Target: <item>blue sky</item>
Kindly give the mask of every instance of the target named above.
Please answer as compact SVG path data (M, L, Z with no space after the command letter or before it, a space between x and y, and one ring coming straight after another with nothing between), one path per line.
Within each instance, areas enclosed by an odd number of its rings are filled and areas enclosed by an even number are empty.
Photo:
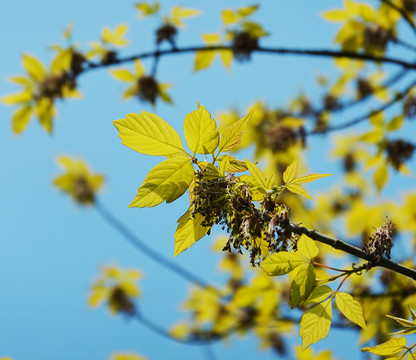
M0 311L0 356L9 356L16 360L88 359L108 359L112 352L132 351L151 359L173 358L204 359L200 349L174 344L151 333L138 323L110 315L105 307L93 310L87 308L88 290L101 265L117 264L124 268L140 268L146 276L140 281L143 297L139 306L156 322L167 328L185 316L177 311L188 293L189 284L159 266L135 250L92 209L75 206L69 198L52 187L52 178L60 172L54 160L60 153L84 158L94 170L106 175L106 187L99 200L127 224L140 237L167 257L173 258L174 233L177 219L186 209L186 199L149 209L126 209L145 175L160 160L139 154L121 145L112 121L132 112L153 111L170 123L182 134L183 119L187 113L195 109L197 100L214 114L234 107L243 110L256 99L262 99L272 107L286 104L301 88L316 92L315 79L318 73L335 76L331 60L254 55L251 63L233 64L232 72L226 72L218 62L208 71L192 74L193 55L182 55L161 59L158 75L160 81L175 84L171 92L175 105L158 104L156 108L135 101L121 102L121 95L124 85L114 80L106 70L92 71L79 79L79 87L84 99L59 103L54 135L48 136L34 119L24 133L17 137L12 134L10 124L12 109L0 104L0 280L2 296ZM156 18L139 20L132 2L63 0L15 1L0 0L0 42L1 46L0 95L14 92L18 89L5 81L8 76L23 73L20 61L21 53L34 54L47 63L53 54L46 47L56 42L63 44L62 31L70 22L74 25L73 39L85 51L89 41L98 40L103 26L113 27L123 22L130 25L127 37L132 44L120 53L126 55L153 49L153 32L160 23ZM326 48L331 44L336 27L326 23L319 17L319 12L342 2L330 0L289 2L282 1L264 2L255 17L272 35L262 41L263 45ZM200 33L220 31L220 9L252 4L246 1L207 2L198 0L179 3L204 10L204 16L187 21L187 29L179 34L178 46L200 44ZM174 260L206 279L220 283L225 277L217 269L218 257L210 250L216 236L210 235ZM259 354L257 341L233 338L232 346L214 345L218 359L235 358L253 358ZM334 331L327 339L314 348L336 347L335 353L341 358L346 349L357 349L357 338L348 333ZM311 141L311 167L315 173L336 172L338 168L321 160L328 146L317 138ZM162 1L162 12L167 12L177 1ZM413 184L415 180L401 179L403 188ZM267 350L261 356L266 359L273 358L273 354ZM150 70L151 63L146 60L145 67Z

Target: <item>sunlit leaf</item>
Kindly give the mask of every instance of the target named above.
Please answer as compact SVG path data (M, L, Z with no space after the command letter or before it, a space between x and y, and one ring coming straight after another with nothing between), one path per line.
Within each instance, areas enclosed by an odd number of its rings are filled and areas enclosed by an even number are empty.
M117 79L124 82L129 82L134 81L136 80L136 76L127 69L115 69L110 71L110 73Z
M286 252L280 252L271 255L262 262L260 266L269 276L277 276L287 274L298 266L302 264L307 263L304 258L296 253Z
M389 174L388 172L388 168L386 163L381 163L374 173L373 178L378 191L381 191L387 182Z
M249 161L249 160L246 159L244 160L251 175L255 181L256 185L260 187L265 190L267 190L267 182L265 177L262 171L254 164Z
M178 133L165 121L156 115L144 111L140 114L132 113L126 115L126 118L114 121L112 122L118 130L123 144L140 153L157 156L166 156L185 151Z
M296 177L298 168L298 162L299 161L295 160L287 167L283 174L283 180L285 184L287 184L291 182Z
M304 313L300 321L300 329L299 333L302 338L302 349L305 349L311 345L311 344L316 343L322 339L326 338L329 332L332 320L332 300L331 298L321 303L316 305Z
M304 305L311 305L319 303L327 299L332 293L332 289L328 286L318 286L313 289L311 293Z
M308 264L310 265L305 265L301 267L292 283L290 293L290 305L292 309L294 308L306 300L309 296L314 286L315 279L316 275L315 274L315 270L312 264Z
M309 183L321 178L333 175L331 174L311 174L309 175L308 175L300 177L294 179L289 183L294 184Z
M219 153L231 151L239 145L244 132L245 127L247 123L253 114L253 109L243 118L235 122L225 129L223 133L220 136L219 144L218 149L219 149Z
M190 159L186 157L174 157L164 161L153 168L146 177L142 185L139 187L137 195L129 207L152 207L157 205L166 200L167 204L180 197L188 188L194 176L194 170Z
M286 185L286 188L293 193L295 193L303 196L309 199L313 199L312 198L300 185L296 184L295 184L290 183Z
M21 107L13 114L12 119L12 129L14 134L18 134L22 132L27 126L33 114L33 107L29 105L25 105Z
M358 301L354 300L352 296L346 293L340 292L335 293L335 301L338 308L345 317L359 326L364 329L366 328L365 319L364 321L363 312L360 304Z
M194 67L193 71L197 71L205 69L209 67L212 63L215 57L216 53L216 51L212 50L210 51L197 51L195 55L194 66Z
M221 11L222 19L222 20L225 25L228 25L236 23L239 19L239 16L233 10L229 9L225 9Z
M22 57L22 62L23 66L31 78L38 82L42 81L45 78L46 74L46 70L42 63L36 58L32 56L27 54L23 54Z
M373 347L365 347L360 350L363 352L370 352L377 355L387 356L395 354L405 349L406 344L406 340L403 336L399 338L393 338L384 343L377 345Z
M307 258L312 259L315 257L319 254L319 250L314 241L314 240L305 235L303 233L297 242L297 246L298 252Z
M199 108L186 115L184 123L184 128L185 136L188 146L193 154L199 153L200 154L209 154L214 152L218 145L219 137L218 132L216 129L216 123L214 119L212 119L210 113L206 110L204 106L200 106Z
M178 221L178 226L175 233L175 243L174 256L176 256L185 250L191 247L193 244L204 236L205 236L209 228L201 225L204 219L203 215L197 214L193 217L191 215L191 210L188 210Z

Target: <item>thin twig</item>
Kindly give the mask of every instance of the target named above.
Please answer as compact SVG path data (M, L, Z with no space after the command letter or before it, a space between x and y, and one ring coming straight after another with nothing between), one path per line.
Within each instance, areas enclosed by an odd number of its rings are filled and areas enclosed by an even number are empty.
M142 253L169 270L174 272L183 278L203 288L215 288L188 270L166 258L150 247L133 233L130 229L119 220L96 199L94 207L97 211L104 219L107 223L113 227L125 238Z
M377 114L386 110L405 97L410 90L416 85L416 79L411 84L398 94L390 101L386 103L374 110L372 110L351 120L350 120L338 125L330 126L321 130L322 129L316 129L306 134L310 135L326 133L333 131L341 130L352 126L364 121L368 119L373 115Z
M371 54L352 52L353 51L321 50L298 49L290 48L274 48L258 47L252 52L286 55L310 56L315 57L340 58L348 58L352 59L365 60L378 63L388 63L398 65L407 69L416 69L416 64L395 58L371 55ZM194 53L198 51L207 51L232 50L232 46L215 45L217 46L195 46L179 48L174 48L166 50L146 52L117 59L113 62L109 64L96 63L92 62L88 62L81 74L91 70L117 65L125 63L131 62L137 59L142 59L169 55L189 53Z
M328 236L320 233L314 230L310 230L292 223L293 224L288 225L287 229L299 235L305 234L312 239L326 244L331 246L336 249L341 250L352 255L365 260L370 260L370 256L359 248L349 244L341 240L334 238ZM384 258L381 258L377 265L401 274L410 278L416 280L416 270L404 266Z

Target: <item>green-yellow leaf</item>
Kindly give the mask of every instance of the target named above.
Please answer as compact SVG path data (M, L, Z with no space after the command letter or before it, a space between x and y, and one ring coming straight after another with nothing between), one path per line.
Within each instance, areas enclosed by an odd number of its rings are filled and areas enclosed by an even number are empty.
M292 283L290 293L290 304L292 309L305 301L309 296L314 286L315 279L316 277L315 270L312 264L308 264L301 267Z
M46 74L46 70L42 63L36 58L32 56L27 54L23 54L22 57L22 62L23 66L31 78L38 82L40 82L45 78Z
M230 151L237 147L240 143L244 132L245 127L248 121L251 117L253 113L253 109L243 118L235 122L225 129L223 133L221 134L219 142L219 153L226 152Z
M229 155L225 155L218 159L221 174L224 175L225 175L225 173L230 166L230 161L231 157Z
M228 25L236 23L239 19L239 16L233 10L229 9L223 9L221 15L222 13L222 20L225 25Z
M359 326L364 329L366 328L365 319L364 321L363 312L361 306L359 302L353 299L353 297L349 294L341 292L337 292L335 295L335 301L338 308L345 317Z
M344 21L348 19L349 18L349 14L345 11L341 9L334 9L325 12L321 14L323 17L325 19L329 21L335 22Z
M159 10L160 4L159 6L159 2L155 2L152 6L151 4L146 2L141 2L143 3L139 3L135 4L136 9L138 10L143 17L151 15L155 13Z
M1 102L6 105L14 105L29 102L33 99L32 93L28 91L24 91L18 93L7 95L1 98Z
M332 293L332 289L328 286L316 286L312 291L310 295L304 305L311 305L319 303L327 299Z
M14 134L18 134L22 132L27 126L32 116L33 112L33 107L29 105L25 105L21 107L13 114L12 119L12 129Z
M110 71L110 73L117 79L124 82L129 82L136 81L136 76L127 69L115 69Z
M223 176L223 174L216 166L211 163L203 161L199 161L197 165L203 169L204 169L203 175L203 179L215 179Z
M199 153L200 154L212 154L217 147L219 139L218 131L216 129L216 123L214 119L212 119L210 113L206 110L204 106L200 106L199 108L186 115L184 122L184 128L185 136L188 146L193 154Z
M185 250L191 247L193 244L204 236L205 236L209 228L201 225L201 223L205 218L199 214L195 214L195 217L191 217L191 210L188 210L178 221L178 225L177 229L175 233L175 243L174 256L176 256Z
M256 5L254 5L250 6L240 7L237 11L239 16L242 17L246 17L250 15L255 12L258 8L260 6Z
M245 162L250 173L254 180L256 185L261 188L265 190L267 190L267 181L263 173L257 166L246 159L244 159Z
M312 198L300 185L296 184L293 184L291 183L286 185L286 188L293 193L295 193L303 196L309 199L313 199Z
M332 308L331 297L325 301L321 303L316 305L304 313L300 321L300 329L299 334L302 338L302 348L303 350L310 346L313 343L317 343L318 341L327 337L331 325L332 317Z
M260 266L269 276L278 276L286 274L290 272L298 266L302 264L307 263L304 258L296 253L286 252L280 252L271 255L262 262Z
M373 175L373 179L378 191L381 191L387 182L389 176L387 164L386 163L382 163L376 170Z
M146 177L142 185L139 187L137 195L129 207L152 207L162 203L165 199L168 204L180 197L188 188L194 176L194 170L190 159L186 157L174 157L164 161L153 168Z
M393 338L386 342L373 347L365 347L360 350L363 352L370 352L377 355L387 356L392 355L401 351L405 349L406 344L406 340L403 336L399 338Z
M209 67L212 63L215 57L216 53L217 52L213 50L211 51L197 51L195 55L194 66L194 67L193 71L197 71L205 69Z
M308 183L312 182L318 179L332 175L333 174L311 174L309 175L308 175L296 178L291 181L291 184L295 184Z
M404 116L402 115L398 115L391 119L389 123L387 125L387 130L390 131L394 131L398 130L403 126L404 120Z
M386 315L386 317L388 317L396 321L400 324L405 327L412 327L416 326L416 323L413 322L409 320L397 317L392 316L390 315Z
M314 241L314 240L305 235L303 233L297 242L297 246L298 252L304 256L309 259L313 259L315 257L319 254L319 250Z
M231 66L233 58L233 52L230 50L220 50L219 52L221 60L225 68L229 70Z
M144 111L140 114L132 113L126 115L126 118L114 121L113 123L118 130L123 144L140 153L157 156L168 156L180 152L184 152L182 143L178 133L165 121L156 115Z
M285 184L287 184L294 180L297 174L298 166L298 162L299 161L295 160L287 167L283 174L283 180Z
M237 159L235 157L227 155L223 156L220 156L217 160L221 162L224 157L228 157L229 158L229 162L228 167L224 170L230 173L243 172L244 172L248 170L248 168L245 162Z

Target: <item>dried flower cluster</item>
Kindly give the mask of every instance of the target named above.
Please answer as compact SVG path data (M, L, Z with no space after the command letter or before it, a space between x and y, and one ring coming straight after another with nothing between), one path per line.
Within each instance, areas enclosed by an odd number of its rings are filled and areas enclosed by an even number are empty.
M262 257L265 251L274 253L280 251L286 251L293 243L293 234L285 229L289 222L287 206L277 204L271 195L266 195L259 210L253 203L250 186L233 175L212 179L204 179L201 172L200 177L192 193L193 199L193 208L192 215L201 214L205 220L200 224L209 228L209 233L214 224L218 224L230 234L226 245L223 250L229 252L233 248L241 253L241 247L247 249L250 253L251 264L255 266Z
M385 221L387 222L378 228L377 227L375 232L370 236L369 241L362 249L368 254L370 258L368 262L363 266L368 269L369 269L377 265L384 254L390 260L390 255L391 249L394 245L392 241L393 235L395 229L395 225L390 221Z
M402 139L394 140L388 141L386 148L389 160L397 170L403 163L411 158L415 149L415 145Z
M236 32L233 37L232 46L233 53L235 58L240 61L249 60L252 52L258 48L258 38L253 36L247 32Z

